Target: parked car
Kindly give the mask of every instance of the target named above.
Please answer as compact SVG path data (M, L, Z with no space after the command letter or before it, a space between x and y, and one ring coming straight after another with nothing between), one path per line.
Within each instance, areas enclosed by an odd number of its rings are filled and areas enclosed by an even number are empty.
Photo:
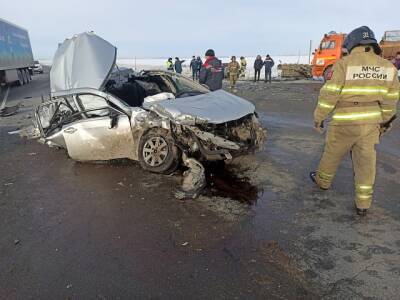
M266 136L257 117L254 105L246 100L221 90L212 92L203 86L179 74L163 71L144 71L129 76L125 81L117 82L115 78L125 78L113 75L116 59L116 48L93 33L83 33L65 41L56 52L50 73L51 87L51 99L39 105L36 111L36 124L43 142L51 146L65 148L71 158L80 161L106 160L126 158L138 161L143 169L153 172L167 174L173 172L186 157L199 161L228 160L235 156L249 153L259 148L263 143Z
M32 67L32 71L35 75L35 73L38 74L43 74L43 66L39 63L40 62L36 60L35 62L34 60L34 63Z

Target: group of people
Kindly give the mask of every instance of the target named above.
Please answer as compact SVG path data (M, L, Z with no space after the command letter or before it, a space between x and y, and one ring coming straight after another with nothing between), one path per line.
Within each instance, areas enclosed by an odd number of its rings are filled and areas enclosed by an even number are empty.
M182 68L182 64L186 61L184 60L180 60L179 57L175 57L175 62L173 62L173 60L170 56L167 61L166 64L167 70L172 72L176 71L174 72L181 74L183 69Z
M275 64L273 59L271 58L269 54L267 54L265 59L264 61L260 55L257 55L256 59L254 63L254 69L255 73L254 80L255 82L260 80L260 76L262 68L264 67L265 75L265 82L267 82L271 83L272 79L272 69L274 65Z
M190 63L190 69L192 72L192 79L194 80L198 80L201 68L203 64L202 60L201 60L200 56L197 56L197 58L194 56L192 56L192 59Z
M224 75L224 67L221 61L215 57L215 52L210 48L206 53L206 61L203 65L203 62L199 56L192 56L189 67L192 72L192 80L200 80L201 69L204 69L204 76L210 72L207 72L207 68L213 72L217 73L214 77L223 79ZM229 78L231 90L234 90L239 77L245 78L246 74L247 62L244 56L241 56L239 61L237 61L236 56L232 56L231 61L227 66L227 77ZM268 54L264 61L259 54L254 63L254 68L255 72L254 81L260 81L261 68L265 67L265 82L271 83L272 79L272 68L274 65L274 61ZM179 57L175 57L175 63L171 57L166 62L167 70L181 74L182 72L182 65L186 60L180 60ZM219 73L221 71L222 78ZM220 86L218 82L217 86Z
M231 90L235 90L236 83L239 77L245 77L245 73L247 65L247 63L244 57L240 57L240 63L236 60L236 56L232 56L230 62L227 67L227 72L230 83ZM272 69L274 65L274 61L268 53L264 61L259 54L254 62L254 69L255 73L254 78L254 82L259 81L260 77L261 70L264 66L265 70L265 82L272 83Z
M223 66L221 60L215 57L214 50L210 49L205 52L206 59L204 64L199 56L196 58L194 55L190 63L190 68L192 71L192 76L193 80L199 80L200 83L208 86L211 91L214 91L222 88L222 83L224 76ZM177 56L174 63L171 57L166 61L166 67L168 71L175 72L181 75L182 71L182 65L185 60L181 60Z

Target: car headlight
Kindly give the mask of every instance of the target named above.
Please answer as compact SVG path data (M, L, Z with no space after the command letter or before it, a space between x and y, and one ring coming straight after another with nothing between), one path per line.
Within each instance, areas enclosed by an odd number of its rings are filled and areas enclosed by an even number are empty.
M321 66L325 64L325 60L323 59L317 59L316 64L316 65Z

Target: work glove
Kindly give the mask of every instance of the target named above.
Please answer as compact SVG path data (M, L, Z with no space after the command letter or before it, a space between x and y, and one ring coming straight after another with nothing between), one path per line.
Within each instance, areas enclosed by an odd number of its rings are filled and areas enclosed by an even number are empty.
M392 129L393 123L396 120L397 116L398 115L394 115L390 120L380 125L380 136L382 136L384 134L388 132Z
M390 124L381 125L380 128L380 136L381 136L386 133L390 131L391 130L393 125L391 124L393 123L388 123Z
M314 128L318 133L323 134L324 130L324 121L319 121L321 122L315 121L314 122Z

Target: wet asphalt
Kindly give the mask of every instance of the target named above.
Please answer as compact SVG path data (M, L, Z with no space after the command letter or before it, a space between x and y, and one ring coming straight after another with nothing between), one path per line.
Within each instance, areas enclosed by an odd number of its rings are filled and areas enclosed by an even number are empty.
M251 206L223 197L207 194L194 201L178 201L172 196L181 179L180 175L164 176L144 172L136 162L90 163L82 164L70 160L66 153L7 133L30 122L33 108L48 91L48 75L37 75L30 85L11 89L7 105L22 103L21 111L15 116L0 119L0 298L5 299L246 299L358 299L395 299L400 291L400 206L399 202L400 132L399 123L382 141L379 152L375 202L369 216L363 219L355 215L352 207L353 188L351 163L348 158L342 164L332 189L327 192L318 191L308 180L308 171L316 167L323 145L323 137L312 131L312 111L321 84L315 83L275 83L271 84L239 82L237 94L255 103L261 119L270 134L264 151L240 159L228 168L247 179L258 191L257 203Z

